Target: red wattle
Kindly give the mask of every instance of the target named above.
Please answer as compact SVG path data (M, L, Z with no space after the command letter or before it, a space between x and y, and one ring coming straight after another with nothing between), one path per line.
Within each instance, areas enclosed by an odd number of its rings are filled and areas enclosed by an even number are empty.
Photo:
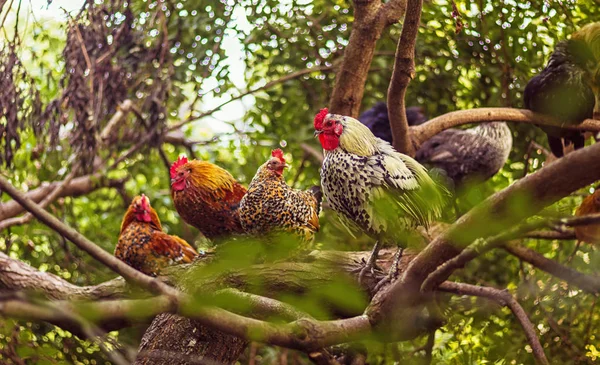
M328 151L336 149L339 145L339 137L333 134L332 134L323 133L319 135L319 140L323 148Z
M181 179L176 181L171 184L173 190L177 191L181 191L185 189L186 184L185 183L185 179Z

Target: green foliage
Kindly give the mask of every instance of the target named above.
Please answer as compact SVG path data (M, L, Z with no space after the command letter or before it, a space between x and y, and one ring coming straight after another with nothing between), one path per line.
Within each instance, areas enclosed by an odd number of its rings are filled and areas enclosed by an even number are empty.
M116 38L115 30L128 19L130 39L114 50L104 70L110 77L103 82L121 82L122 88L100 91L98 77L94 87L97 124L91 128L95 134L104 127L125 97L139 106L148 126L129 114L119 132L123 140L95 151L106 168L150 130L161 131L185 119L193 121L182 128L185 137L200 142L189 147L154 140L107 172L97 165L93 168L112 178L130 178L121 191L105 187L85 196L60 198L48 210L109 252L113 251L129 198L142 192L148 195L167 232L197 242L197 232L182 222L171 205L168 171L158 151L159 146L170 162L183 152L220 164L246 185L274 147L283 147L292 168L286 172L287 182L302 189L319 183L318 164L300 148L303 142L320 150L312 137L312 115L328 103L335 80L334 66L340 62L352 28L353 12L349 1L294 1L254 0L242 1L188 0L165 2L132 0L88 2L84 15L102 7L108 8L101 35L102 50L88 50L97 60ZM527 80L544 66L554 44L582 25L600 18L600 8L594 0L550 2L488 0L477 2L456 2L465 28L457 34L450 1L425 2L416 49L416 77L410 84L406 105L422 105L431 117L455 110L489 106L522 107L522 92ZM22 8L18 28L21 44L15 51L28 75L16 84L24 89L31 87L39 93L40 107L61 106L60 123L52 125L52 118L41 118L36 126L23 113L16 115L21 146L14 146L13 166L1 169L20 190L33 190L43 182L65 179L78 157L70 132L79 127L78 110L58 103L73 79L62 50L70 46L85 73L80 47L66 20L30 19ZM600 357L595 330L600 319L594 298L496 249L453 276L461 281L509 289L514 292L532 319L548 357L560 364L592 363ZM531 364L533 360L522 330L510 311L482 299L449 297L448 323L437 332L432 363L443 364ZM78 285L93 285L111 278L115 275L36 220L6 229L0 236L0 250L43 271L52 273ZM34 364L108 364L97 343L81 340L68 332L48 324L0 319L0 363L15 363L17 357ZM331 318L340 313L360 313L368 301L351 281L334 277L328 286L298 293L285 293L279 298L319 318ZM535 126L514 123L510 125L514 138L513 151L504 169L485 184L466 190L457 203L462 213L522 177L529 141L546 142ZM219 248L221 260L192 274L199 278L214 277L260 262L271 262L286 256L285 246L259 246L254 242L233 242ZM392 25L380 38L366 85L362 111L385 99L401 25ZM546 241L530 239L523 243L544 255L588 274L600 266L600 253L585 244L574 254L574 241ZM318 249L369 249L373 241L365 236L351 237L332 212L324 212L316 242ZM402 359L402 363L421 363L423 352L412 353L426 341L421 338L413 343L387 344L366 342L370 363L383 364ZM588 190L556 203L544 214L571 214ZM224 106L221 111L195 121L195 117L244 92L265 86L272 82L272 86ZM106 343L128 343L135 350L140 334L123 331L109 334ZM15 34L9 17L0 45L3 50ZM533 150L530 172L541 168L545 158ZM278 349L269 349L262 352L262 363L274 363ZM84 37L93 37L88 17L79 19ZM266 283L252 281L253 291L260 293ZM524 209L528 206L521 200L510 209ZM210 299L199 297L200 304L211 304ZM1 115L0 128L7 124L6 116ZM290 75L286 82L276 81Z

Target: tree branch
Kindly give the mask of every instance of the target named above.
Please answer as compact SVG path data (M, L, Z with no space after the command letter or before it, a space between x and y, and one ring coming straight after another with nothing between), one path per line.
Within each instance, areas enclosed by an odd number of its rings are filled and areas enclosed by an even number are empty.
M77 300L94 300L120 297L128 293L128 288L125 282L122 278L117 278L95 286L79 286L72 284L57 276L50 273L41 272L20 261L12 259L4 253L0 252L0 292L9 291L9 292L20 291L35 291L43 294L48 298L56 300L66 299Z
M524 237L529 236L528 232L538 228L551 225L570 226L575 226L600 222L600 214L593 215L567 217L559 219L539 220L528 222L489 238L482 242L476 242L468 246L458 255L447 261L428 276L422 285L421 291L425 292L430 291L449 278L452 273L457 269L463 268L468 262L481 255L493 249L502 245L511 240ZM546 233L561 233L560 239L564 239L565 235L560 232L552 232L538 231L537 235L545 236L546 240L550 237L556 238L557 235L546 235ZM574 236L574 232L571 231L566 233Z
M406 91L410 82L415 77L415 66L414 62L415 46L420 20L422 8L422 0L408 0L407 8L402 30L401 36L398 42L392 77L389 86L387 100L389 121L392 134L394 148L398 151L402 153L414 156L415 150L410 140L409 129L405 108L405 99Z
M570 268L562 265L552 260L546 258L537 252L516 243L502 245L504 249L513 255L529 263L535 267L578 287L583 290L589 293L596 294L600 293L600 276L596 275L587 275Z
M422 144L433 136L444 130L466 124L499 121L517 122L544 125L556 125L557 123L550 118L541 114L537 114L525 109L503 108L478 108L474 109L450 112L432 119L425 123L417 126L412 126L409 128L413 145L418 149ZM564 126L563 128L567 129L593 131L597 132L600 131L600 120L587 119L579 125L571 126Z
M85 195L98 189L106 187L111 188L117 188L122 186L130 178L116 179L109 179L100 174L92 174L74 178L69 183L65 185L56 198L71 196L74 197ZM28 192L26 196L33 201L37 203L42 201L46 197L56 190L57 187L63 184L65 180L48 183L46 181L39 187ZM13 200L0 204L0 221L14 217L26 210L16 201Z
M406 0L392 0L383 6L380 0L354 0L354 20L348 43L345 49L343 59L336 77L335 85L330 100L330 112L349 116L358 117L361 101L363 97L365 84L374 54L376 44L385 28L402 17L406 8Z
M40 207L30 199L23 193L14 188L8 180L0 175L0 188L31 213L40 221L66 238L100 262L129 281L149 290L150 292L168 295L174 302L181 296L178 291L156 279L139 272L102 249L75 230L68 226Z
M521 325L525 333L527 339L531 347L537 363L542 364L550 364L544 353L543 348L536 333L535 327L530 321L526 312L514 297L508 291L487 287L477 286L461 283L445 282L439 286L440 290L461 295L467 295L487 298L495 301L503 306L507 306L513 313Z
M392 332L385 324L402 322L411 317L410 309L421 305L426 298L421 291L421 286L428 276L438 267L459 254L465 246L479 238L485 238L495 235L527 218L543 208L578 189L600 179L600 144L596 144L589 147L575 151L535 172L527 176L505 189L493 195L464 215L421 251L398 280L375 296L366 312L373 322Z

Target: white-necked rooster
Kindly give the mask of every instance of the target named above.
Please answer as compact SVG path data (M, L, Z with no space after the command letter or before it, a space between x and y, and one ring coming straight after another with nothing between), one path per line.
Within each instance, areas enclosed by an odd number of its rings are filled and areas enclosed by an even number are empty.
M358 228L377 240L371 256L359 276L359 281L368 269L373 270L381 244L386 242L395 243L400 247L389 274L377 287L393 278L397 270L397 264L411 236L417 226L429 227L430 222L441 215L447 192L430 178L425 168L412 158L398 152L387 142L374 136L370 130L356 119L342 115L332 114L325 108L316 115L314 121L315 132L324 150L324 159L321 171L321 186L331 208L338 212L343 224L352 231Z

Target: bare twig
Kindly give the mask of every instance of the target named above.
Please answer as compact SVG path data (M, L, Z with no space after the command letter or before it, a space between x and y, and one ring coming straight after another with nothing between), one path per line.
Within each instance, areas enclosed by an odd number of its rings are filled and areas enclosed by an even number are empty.
M587 292L594 294L600 293L600 276L594 275L586 275L568 267L562 265L552 260L546 258L537 252L515 243L511 243L503 246L503 248L513 255L529 263L535 267L578 287Z
M119 127L125 116L131 111L133 104L132 100L126 99L119 105L117 111L111 118L105 127L100 134L100 138L101 142L105 144L109 143L112 139L113 135Z
M576 238L574 230L568 230L560 232L554 231L542 231L538 230L534 231L531 231L521 237L534 239L557 240L571 240Z
M333 66L321 66L297 71L272 81L268 82L264 85L253 89L248 90L237 95L222 103L214 108L200 114L196 116L192 115L186 119L169 127L166 131L172 131L178 129L187 124L205 117L211 115L226 105L236 100L238 100L246 96L260 91L269 89L274 86L315 72L323 72L332 70Z
M507 306L513 313L521 325L524 331L528 341L532 349L534 357L539 364L549 364L538 337L534 326L529 319L527 314L515 298L507 291L488 287L477 286L461 283L445 282L439 286L440 290L461 295L467 295L487 298L495 301L503 306Z
M489 238L482 242L476 242L467 247L458 255L447 261L428 276L422 285L422 292L430 291L450 277L455 270L464 267L468 262L481 255L514 239L524 237L531 237L532 233L526 233L538 228L550 225L554 225L573 226L585 224L596 223L600 220L600 214L593 215L545 220L539 220L525 223L507 231ZM574 238L574 233L571 229L565 232L537 231L536 236L548 239L570 239Z
M322 152L309 145L305 143L301 143L300 146L304 152L313 157L315 161L319 163L320 164L322 164L324 157Z

